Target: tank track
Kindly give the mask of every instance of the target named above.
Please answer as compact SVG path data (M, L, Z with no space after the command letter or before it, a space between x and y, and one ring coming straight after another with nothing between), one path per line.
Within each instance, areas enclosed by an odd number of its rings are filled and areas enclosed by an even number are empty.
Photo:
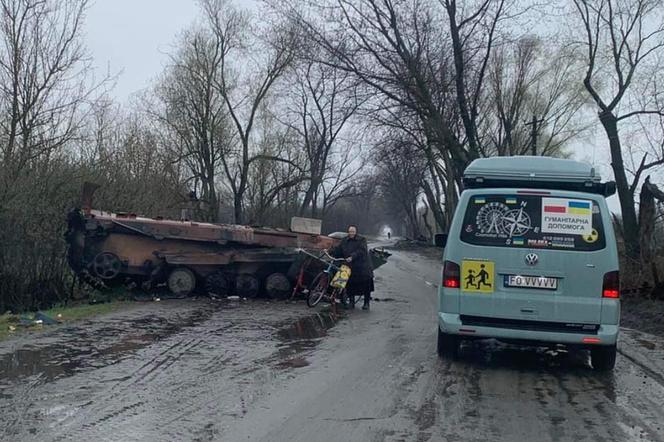
M95 289L100 291L104 291L109 290L109 287L99 278L91 274L87 269L84 269L77 274L77 275L81 281Z

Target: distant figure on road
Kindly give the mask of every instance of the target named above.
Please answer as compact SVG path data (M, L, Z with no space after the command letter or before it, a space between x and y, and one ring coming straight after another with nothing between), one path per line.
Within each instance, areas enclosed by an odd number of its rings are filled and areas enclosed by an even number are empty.
M368 310L370 305L371 294L374 290L373 269L368 249L367 241L364 237L357 235L357 226L351 225L348 228L348 236L342 240L340 244L334 248L330 250L330 254L337 258L345 258L352 271L346 288L349 298L354 302L355 296L364 296L363 310Z
M388 240L391 239L391 233L389 230L387 233Z

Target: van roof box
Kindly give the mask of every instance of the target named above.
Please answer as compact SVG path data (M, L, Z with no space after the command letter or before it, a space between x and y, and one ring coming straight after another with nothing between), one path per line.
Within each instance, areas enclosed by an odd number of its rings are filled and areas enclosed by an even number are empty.
M519 187L566 190L597 193L607 197L615 193L615 182L602 183L600 176L591 165L573 160L534 156L512 156L510 157L496 157L476 159L464 170L463 183L466 188L506 187L505 188Z

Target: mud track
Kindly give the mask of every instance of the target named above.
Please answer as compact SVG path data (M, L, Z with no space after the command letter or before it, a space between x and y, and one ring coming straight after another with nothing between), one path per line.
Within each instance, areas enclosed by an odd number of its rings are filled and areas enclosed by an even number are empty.
M627 329L622 332L617 367L612 374L598 374L591 369L587 353L513 347L488 340L464 345L459 361L441 361L435 354L436 283L440 276L439 261L401 250L377 271L377 293L370 313L357 310L338 316L325 309L308 309L304 302L292 303L258 301L246 303L191 299L137 304L103 318L18 337L0 344L0 420L4 440L180 440L345 441L588 440L664 440L664 342L659 338Z

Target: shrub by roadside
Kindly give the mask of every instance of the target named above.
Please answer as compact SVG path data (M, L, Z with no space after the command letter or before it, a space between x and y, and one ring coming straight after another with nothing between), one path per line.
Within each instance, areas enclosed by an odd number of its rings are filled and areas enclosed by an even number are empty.
M631 294L622 296L621 305L622 310L621 319L622 326L664 337L664 301L659 299L648 299L641 295L637 294Z

